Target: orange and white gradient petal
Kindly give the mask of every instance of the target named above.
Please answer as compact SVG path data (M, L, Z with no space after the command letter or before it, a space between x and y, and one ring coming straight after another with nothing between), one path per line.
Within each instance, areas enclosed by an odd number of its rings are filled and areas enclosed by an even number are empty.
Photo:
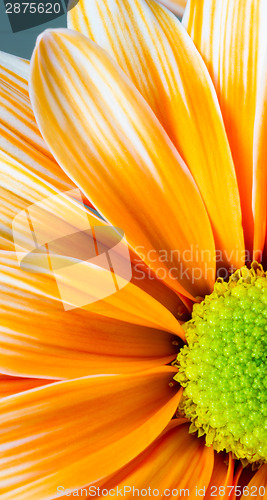
M189 171L150 108L130 81L105 51L79 33L69 30L45 31L38 41L32 60L31 85L31 99L40 129L59 163L98 209L112 224L122 228L126 232L127 242L145 255L145 261L152 269L163 268L165 272L164 281L171 287L187 296L205 294L213 288L215 267L214 256L214 241L207 213L197 187ZM186 266L187 274L180 272L183 261L183 252L193 247L192 257ZM196 246L200 253L206 252L206 262L197 259L195 252ZM163 249L167 252L168 262L160 262L159 253ZM197 268L199 279L194 279L193 274ZM149 257L150 251L154 252L152 263ZM181 261L176 253L172 250L179 250Z
M175 317L159 302L148 294L131 283L111 296L82 308L77 308L66 312L63 307L55 279L51 274L37 273L36 263L34 273L26 272L19 267L15 253L1 252L0 278L1 322L0 328L2 351L0 363L0 372L8 374L51 379L65 379L100 373L124 373L143 370L168 363L175 358L179 341L178 335L184 336L184 332Z
M17 222L16 229L19 234L18 238L21 244L21 251L29 247L32 241L32 235L27 232L27 223L25 228L25 222L22 217L19 222L18 215L22 212L31 210L30 206L35 203L40 203L42 200L57 196L56 201L53 207L53 213L56 214L63 220L70 217L74 218L74 222L81 210L77 211L77 204L74 200L81 201L81 194L77 188L66 192L67 196L62 207L62 192L52 185L35 176L31 171L24 168L22 164L14 160L4 153L0 153L0 202L1 206L0 217L0 241L1 249L11 251L15 250L12 227L15 217ZM176 293L164 285L135 253L131 251L133 282L138 286L154 297L158 300L176 315L181 303ZM96 212L87 206L89 200L83 199L84 203L81 206L86 213L86 216L91 225L104 226L108 226L102 219L97 216ZM48 227L51 234L51 220L47 227ZM59 229L55 228L56 235ZM18 245L18 241L16 241L16 249Z
M1 230L0 241L1 249L14 250L11 226L14 218L18 212L30 204L56 193L72 189L74 185L54 160L38 129L29 99L28 86L30 67L29 61L7 54L0 52L0 129L1 133L0 142L1 151L0 156L0 179L1 213L0 218Z
M1 249L10 250L14 250L14 245L12 229L12 224L14 219L19 213L30 205L55 194L66 191L68 185L56 182L54 186L52 182L48 182L42 178L41 172L36 172L29 163L24 165L5 153L0 152L0 184L1 210L0 214L1 234ZM21 227L21 238L26 229ZM73 187L72 183L69 187Z
M169 310L175 317L186 315L186 309L182 302L177 295L160 280L156 277L140 258L131 251L132 275L131 282L149 295L153 297ZM0 223L1 233L0 240L1 250L11 251L15 251L14 240L14 234L12 230L12 224L15 218L20 212L28 210L30 205L28 201L14 194L8 190L0 188L0 202L1 206L0 217ZM32 242L32 233L30 236L25 229L25 225L22 218L21 223L17 225L17 229L20 233L19 238L22 250L29 248ZM88 219L92 226L97 225L105 225L104 222L91 212L85 211ZM70 203L65 205L66 212L64 214L68 213L68 210L75 212L75 207ZM77 247L78 240L75 246L72 241L73 250L77 249L79 253L84 253L84 250L80 244L78 249ZM85 238L80 238L81 243L88 244L89 237ZM167 321L170 322L170 317Z
M254 125L257 99L267 43L267 34L265 21L267 16L267 4L265 0L247 0L190 0L187 5L183 20L185 26L206 64L215 86L218 97L230 145L236 170L240 193L246 246L251 253L253 249L254 229L252 198Z
M67 310L76 307L89 306L90 310L114 318L176 333L184 339L184 333L178 322L168 308L169 299L163 302L160 298L162 292L149 294L150 286L139 286L136 268L133 273L134 279L130 284L131 276L131 261L126 240L116 232L107 235L107 230L112 228L106 223L76 200L67 195L71 191L60 195L50 196L40 202L30 206L15 217L12 226L18 260L23 270L32 273L46 273L50 275L52 270L57 283L62 301ZM151 279L145 272L141 279L145 281ZM176 306L172 298L172 307ZM108 255L112 265L107 261ZM181 303L177 298L176 305ZM177 310L175 316L179 315Z
M68 13L68 26L82 33L105 49L118 63L132 81L151 107L189 168L197 184L206 206L212 224L216 247L222 251L221 264L239 267L244 263L244 246L240 203L236 175L216 93L204 62L180 22L169 12L153 0L94 0L90 2L80 0ZM230 257L233 247L236 255Z
M181 391L169 385L175 372L174 368L166 367L130 375L96 376L61 382L24 392L1 400L1 431L4 435L1 453L1 477L2 500L13 500L15 496L21 500L44 500L56 496L58 486L63 484L67 488L75 489L111 474L122 467L140 453L155 440L169 422L179 402Z
M53 157L41 135L35 120L28 94L29 62L11 55L0 52L0 144L1 154L5 153L9 157L10 161L14 160L20 163L20 172L35 178L35 182L45 183L49 186L62 191L73 188L73 184L56 162ZM13 176L8 169L7 174L12 181L12 178L19 180L18 174ZM0 185L2 185L1 180L1 172L0 175ZM12 185L8 188L12 191ZM24 193L19 193L22 197Z
M26 208L27 202L23 199L18 196L14 195L13 192L3 188L0 185L0 203L1 207L0 216L0 249L3 250L14 251L14 245L12 229L12 224L13 220L17 213ZM0 178L1 180L1 173Z
M24 93L26 96L28 93L28 85L30 70L30 61L7 53L0 50L0 78L3 79L4 78L9 84L17 89L17 91Z

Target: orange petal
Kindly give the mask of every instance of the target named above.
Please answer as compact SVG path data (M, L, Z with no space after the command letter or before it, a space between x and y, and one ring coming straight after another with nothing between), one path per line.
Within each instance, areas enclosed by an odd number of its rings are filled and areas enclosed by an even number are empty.
M236 176L229 146L216 94L205 64L188 35L177 19L153 0L94 0L89 3L84 0L80 0L69 12L68 23L70 27L82 32L101 46L114 58L130 78L147 101L162 124L193 175L205 203L212 224L216 245L221 254L218 253L218 266L227 265L241 266L244 262L244 246L240 203Z
M46 197L41 202L28 206L18 197L8 194L8 198L3 197L4 210L1 216L3 226L8 221L15 206L15 211L21 210L14 219L10 237L14 237L18 260L23 270L32 273L44 273L53 274L57 281L61 295L52 293L52 297L74 305L74 307L80 307L105 297L105 294L94 295L101 286L100 281L102 268L102 283L104 290L112 278L111 288L106 295L112 294L119 289L114 287L114 283L107 263L101 261L97 266L97 259L108 252L116 273L116 282L121 279L120 288L126 285L125 272L131 280L131 265L129 252L125 240L118 245L118 239L110 242L113 248L111 256L109 239L114 238L111 233L107 234L108 224L91 211L74 199L74 191ZM170 311L177 316L181 302L178 297L147 272L146 266L132 254L133 275L132 282L125 291L117 293L111 299L107 298L109 306L104 302L100 302L88 309L97 313L129 322L170 331L184 337L183 331ZM82 294L86 295L86 299L78 303L69 301L74 297ZM95 270L96 276L87 275L94 262L97 267ZM62 295L62 286L64 294L69 293L67 302ZM88 295L92 291L93 297ZM42 193L49 194L48 190ZM57 267L53 264L62 264ZM84 288L80 289L83 282ZM148 305L150 301L152 309ZM70 269L71 264L75 266ZM70 280L70 271L72 275Z
M28 84L30 69L30 61L4 52L0 50L0 78L8 83L8 84L19 92L28 95Z
M5 238L4 244L1 249L14 250L12 227L14 219L21 211L27 209L31 204L39 202L44 199L61 193L58 185L53 185L53 178L52 172L50 178L52 183L48 183L44 178L36 176L31 167L27 168L21 163L12 158L4 152L0 152L0 196L2 209L0 213L1 233L2 238ZM68 211L74 210L74 206L70 200L77 198L78 189L71 189L71 191L67 190L72 196L68 195L69 202L63 208ZM24 228L20 224L20 237L24 242L22 246L26 244L27 239L27 235ZM66 192L66 185L63 191ZM63 189L62 183L61 188Z
M7 375L0 374L0 398L1 398L29 390L38 387L42 386L47 384L47 380L37 379L31 378L15 377Z
M181 392L168 385L176 371L172 368L165 368L130 375L89 377L57 383L3 399L1 403L1 431L2 437L1 466L1 477L2 499L7 500L16 497L22 500L43 500L56 496L58 486L63 485L67 488L75 489L112 473L126 464L153 442L169 422L179 402Z
M236 500L236 497L241 495L242 493L242 489L245 485L246 487L250 481L255 474L255 471L252 471L252 467L248 466L244 468L240 462L235 472L234 479L234 485L239 487L238 488L239 492L238 495L233 495L232 499Z
M156 277L155 273L150 269L140 257L133 252L130 252L132 264L132 277L131 282L133 283L153 297L166 307L173 315L179 319L184 317L185 314L189 315L188 311L191 313L192 307L192 302L184 297L178 296L173 290L166 286L164 282ZM190 320L190 316L185 318ZM185 301L187 305L184 305Z
M256 112L254 128L254 138L253 147L254 159L253 182L253 193L252 200L253 204L254 226L254 244L253 248L254 252L253 258L258 261L262 261L262 253L264 245L266 232L267 180L267 144L266 140L267 134L267 52L266 54L264 70L261 75L261 80L256 103Z
M170 312L155 299L131 283L112 296L85 307L65 311L61 302L56 282L51 275L25 272L19 268L15 255L1 252L0 288L1 320L0 328L2 348L0 362L0 370L6 374L46 378L68 378L101 373L125 373L162 365L174 359L179 341L173 333L183 332L178 322ZM40 329L40 321L44 327Z
M241 496L241 500L251 499L255 498L257 500L266 500L267 496L267 464L263 464L260 468L252 478L248 484L249 485L242 487L243 495Z
M205 496L205 500L215 498L229 500L231 492L234 488L233 483L234 461L231 454L227 455L223 453L214 453L214 466L209 486L206 492Z
M44 183L37 184L32 176L28 175L23 175L21 166L13 160L9 160L0 154L0 182L5 188L0 188L0 203L1 207L0 216L0 247L4 250L14 250L12 226L15 217L23 210L31 210L30 206L30 202L37 202L44 198L54 195L53 189L48 188ZM161 281L157 279L155 275L135 253L131 251L132 269L132 282L154 297L172 312L176 317L181 306L181 301L177 295ZM73 213L74 221L77 217L77 210L75 204L71 199L78 199L75 189L67 192L68 196L62 208L59 202L54 208L53 213L57 213L61 218L66 219L68 214ZM17 229L20 233L19 238L23 250L30 247L29 235L23 224L23 219ZM89 222L93 225L108 225L94 213L92 209L88 210L86 206L83 206ZM10 183L13 190L18 194L14 194L8 190ZM51 224L47 224L51 233ZM18 195L20 191L24 198ZM32 235L30 231L30 239L32 242ZM88 244L88 239L83 243ZM40 222L40 216L37 221Z
M12 222L17 213L26 208L27 202L23 199L15 195L11 192L1 187L1 173L0 175L0 204L1 208L0 215L0 234L2 239L0 246L1 250L14 250L13 238L12 229Z
M23 270L32 273L52 273L56 279L59 291L55 299L63 301L65 309L87 306L90 311L113 318L164 330L175 333L184 339L184 333L177 320L164 305L167 301L161 299L159 304L157 292L148 295L153 286L145 284L151 277L143 273L141 287L139 274L135 268L133 281L128 284L131 279L131 261L126 240L120 237L120 242L112 236L112 232L107 234L108 224L80 203L68 195L71 191L61 195L57 194L28 207L16 216L12 226L18 260ZM106 260L107 254L112 264L112 269ZM178 307L174 316L178 316ZM162 285L160 293L163 294ZM176 305L180 303L178 298Z
M203 497L209 483L213 467L213 450L205 446L202 440L188 434L188 425L183 423L183 419L171 421L160 437L141 454L106 481L102 481L90 486L87 490L88 495L98 491L100 498L111 499L113 495L119 497L120 493L116 492L122 492L125 498L130 499L139 494L141 490L147 490L147 496L173 499L181 497L196 498ZM71 498L78 496L77 491L72 493ZM79 495L83 494L81 489Z
M41 131L60 164L76 182L99 210L115 225L123 229L129 242L139 254L143 252L145 262L160 275L169 286L186 295L206 293L212 289L214 278L214 244L210 225L204 205L191 175L149 107L129 80L105 52L79 33L66 30L45 31L39 40L32 59L31 98ZM196 247L200 255L204 255L207 261L197 260ZM168 262L160 260L160 251L164 251ZM186 250L190 255L186 263L185 255Z
M4 235L3 237L0 233L0 250L4 250L8 251L11 250L11 246L9 241Z
M43 139L39 131L33 114L28 92L29 63L14 56L0 52L0 145L1 151L7 154L11 158L21 163L21 175L28 175L35 179L36 185L46 183L56 189L63 191L73 188L73 184L67 176L60 168L54 159ZM9 189L12 190L12 172L8 172L10 182Z
M183 20L187 30L204 59L214 83L218 97L235 165L240 193L246 245L251 253L253 245L253 232L254 228L252 206L253 149L254 124L257 94L267 42L267 34L265 24L265 20L267 16L267 5L265 0L224 0L189 0Z

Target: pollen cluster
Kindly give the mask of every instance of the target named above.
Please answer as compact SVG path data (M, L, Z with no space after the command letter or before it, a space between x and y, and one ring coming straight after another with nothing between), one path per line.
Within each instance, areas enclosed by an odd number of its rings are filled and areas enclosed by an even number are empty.
M194 306L191 320L183 325L188 343L180 352L175 363L179 370L174 378L185 388L178 411L192 421L190 432L197 431L199 436L205 435L207 446L212 445L216 451L226 450L242 461L244 465L248 463L260 464L267 461L267 278L260 265L254 264L251 269L243 267L232 276L228 283L218 280L211 295L207 296L201 303Z

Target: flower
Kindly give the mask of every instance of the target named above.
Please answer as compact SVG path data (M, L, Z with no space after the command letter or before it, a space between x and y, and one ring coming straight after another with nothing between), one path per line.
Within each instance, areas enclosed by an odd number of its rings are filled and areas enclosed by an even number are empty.
M69 29L46 31L38 40L29 69L27 61L1 54L1 178L3 209L1 220L3 226L1 260L1 392L1 425L2 441L2 499L36 500L49 499L68 492L89 485L101 491L132 487L156 491L168 497L182 496L181 490L188 489L191 496L206 496L238 494L246 484L242 498L248 494L263 496L267 485L266 463L257 471L235 464L232 454L216 453L200 439L188 433L188 421L174 417L184 391L172 380L178 369L170 365L186 335L178 319L183 303L189 311L193 302L212 293L216 275L216 260L221 273L230 267L239 268L251 257L260 260L265 241L266 225L266 95L266 2L258 0L191 0L187 7L182 26L172 14L153 0L82 0L69 11ZM87 200L111 223L125 229L135 265L141 252L145 271L142 281L138 280L138 269L133 264L133 281L115 294L92 305L66 312L62 308L55 282L50 274L25 272L19 267L12 239L11 224L15 215L29 204L78 185ZM67 199L58 209L75 218L77 202ZM22 223L20 228L22 248L28 248L28 235ZM88 219L106 225L102 219L88 210ZM126 490L129 499L133 497L133 490ZM157 279L158 268L165 272Z

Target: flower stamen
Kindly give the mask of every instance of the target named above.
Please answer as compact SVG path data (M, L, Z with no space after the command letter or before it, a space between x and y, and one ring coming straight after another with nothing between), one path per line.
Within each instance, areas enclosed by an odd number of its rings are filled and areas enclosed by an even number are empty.
M218 279L212 293L199 304L194 305L192 319L183 325L188 344L183 347L177 357L175 364L180 371L174 377L184 388L183 396L178 409L179 413L191 420L190 432L197 431L199 436L205 435L207 447L211 445L217 451L225 450L233 453L235 457L242 460L243 464L254 463L260 464L267 461L267 405L266 401L267 381L267 277L261 265L253 263L250 270L245 266L233 274L228 282Z

